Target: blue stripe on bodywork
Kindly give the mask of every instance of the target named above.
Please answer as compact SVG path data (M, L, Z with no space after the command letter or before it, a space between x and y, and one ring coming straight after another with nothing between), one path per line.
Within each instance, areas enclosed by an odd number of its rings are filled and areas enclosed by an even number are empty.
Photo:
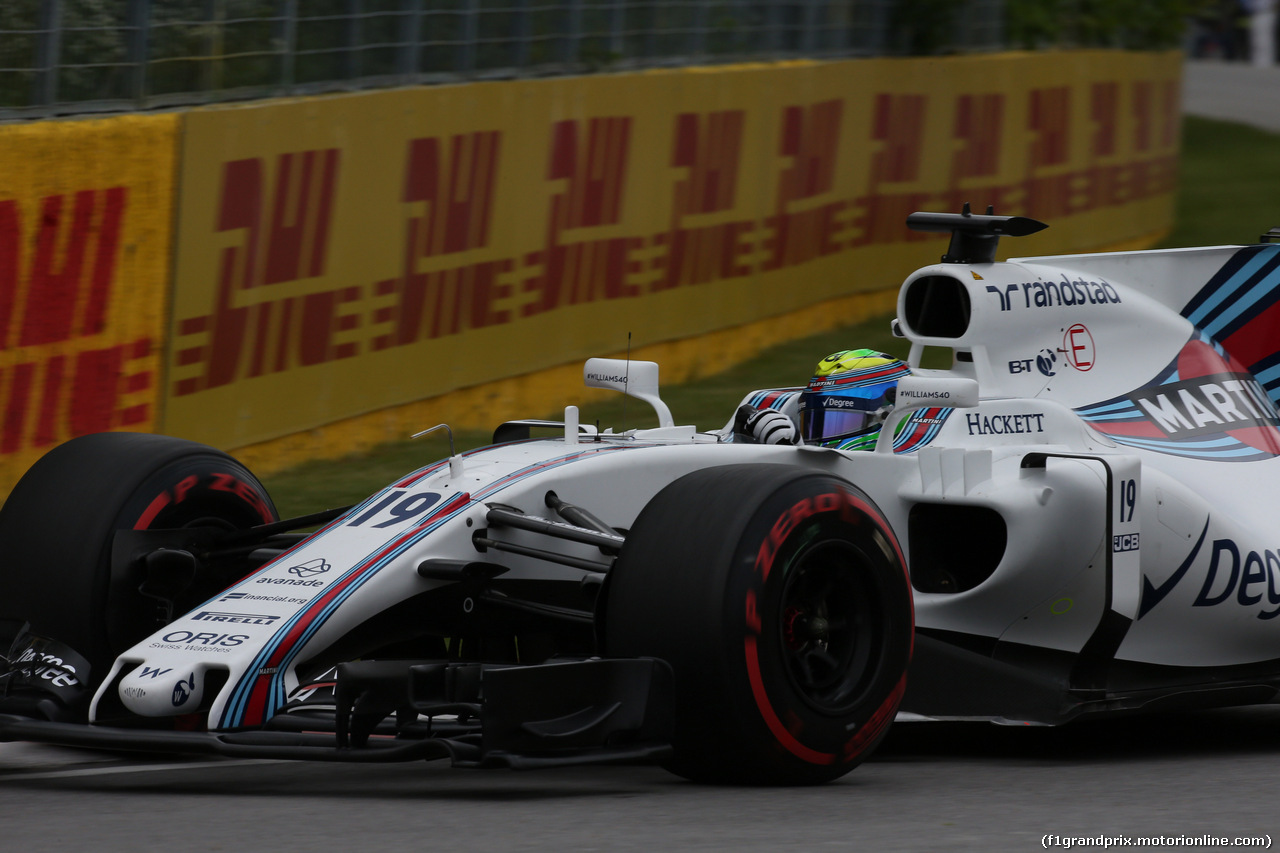
M263 715L266 720L286 701L284 677L297 654L343 603L379 571L432 532L476 503L530 475L560 467L584 457L612 451L637 449L654 445L604 445L574 452L524 467L473 493L468 501L446 516L428 519L422 529L414 531L403 542L381 557L377 557L395 538L380 543L377 548L334 581L336 586L357 573L364 574L320 610L296 645L278 665L278 671L272 675L269 701ZM260 670L275 653L291 629L303 618L313 612L309 607L305 607L284 623L260 650L239 680L223 713L219 728L235 728L242 725L249 699ZM345 518L369 506L391 489L383 489L350 512ZM410 476L416 482L422 478L415 475L434 467L444 467L445 462L424 468ZM400 478L400 483L410 478Z

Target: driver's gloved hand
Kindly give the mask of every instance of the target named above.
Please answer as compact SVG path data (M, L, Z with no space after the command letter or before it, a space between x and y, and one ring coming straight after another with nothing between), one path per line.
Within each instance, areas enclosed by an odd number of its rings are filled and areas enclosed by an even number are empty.
M790 418L778 411L770 408L758 409L745 403L736 411L734 432L737 434L761 444L792 445L796 443L797 431Z

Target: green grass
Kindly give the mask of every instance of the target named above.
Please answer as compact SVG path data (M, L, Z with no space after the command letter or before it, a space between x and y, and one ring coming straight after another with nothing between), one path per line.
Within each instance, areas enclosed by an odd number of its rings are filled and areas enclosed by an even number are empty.
M1280 223L1280 136L1229 123L1190 118L1185 121L1179 197L1175 229L1163 243L1167 246L1193 246L1252 242L1270 226ZM661 390L678 423L693 423L703 430L722 427L744 395L752 389L803 384L820 358L832 352L853 347L874 347L905 358L906 342L890 337L888 316L780 345L718 375L684 385ZM400 475L448 455L448 442L437 434L422 440L387 444L361 455L333 461L315 461L262 479L284 516L292 516L356 502ZM620 429L657 425L648 405L607 392L598 392L598 401L580 407L582 422ZM459 432L455 446L461 450L488 444L492 437L488 432ZM528 412L528 417L560 417L560 411Z
M1179 192L1174 229L1161 245L1171 247L1254 243L1260 234L1280 224L1280 135L1233 123L1187 117L1184 123Z
M660 390L678 424L692 423L705 430L723 427L745 394L754 389L797 385L806 382L820 358L834 351L856 347L871 347L906 358L907 342L891 337L888 316L856 325L792 341L762 352L759 356L712 377ZM438 433L422 439L385 444L367 453L332 461L314 461L262 479L283 517L294 516L354 502L372 493L397 477L449 454L449 442ZM580 421L621 430L657 426L656 416L646 403L612 392L595 392L596 400L580 406ZM455 434L455 448L460 451L491 443L491 432L465 431ZM562 418L562 411L528 412L527 417Z

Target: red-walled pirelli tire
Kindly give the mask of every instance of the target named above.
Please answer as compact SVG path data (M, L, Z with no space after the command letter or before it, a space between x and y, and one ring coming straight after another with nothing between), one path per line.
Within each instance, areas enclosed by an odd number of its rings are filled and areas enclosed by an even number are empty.
M90 662L92 685L105 677L116 655L158 628L155 603L137 594L140 577L112 577L111 544L116 530L205 527L241 529L277 520L276 511L264 488L244 466L219 450L190 441L151 434L103 433L78 437L49 451L22 477L0 510L0 618L11 624L29 622L32 633L67 644ZM207 580L198 577L188 596L209 595ZM179 599L175 615L201 602Z
M609 576L602 616L605 653L611 656L651 656L664 659L673 667L675 682L674 772L695 781L779 785L814 784L837 778L852 769L874 749L893 720L904 690L913 639L913 603L901 549L879 510L861 490L836 476L788 465L758 464L707 468L681 477L659 492L639 515Z

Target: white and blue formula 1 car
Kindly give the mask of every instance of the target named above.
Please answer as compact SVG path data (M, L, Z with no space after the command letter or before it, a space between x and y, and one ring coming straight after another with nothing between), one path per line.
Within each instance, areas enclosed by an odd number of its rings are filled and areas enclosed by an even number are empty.
M910 275L900 290L895 329L910 342L912 375L898 382L896 404L871 451L746 443L676 425L659 397L656 364L595 359L586 363L586 383L648 400L658 412L659 428L600 434L567 409L564 422L513 421L499 428L493 444L412 472L352 508L281 522L254 476L223 453L174 438L132 434L89 435L53 450L22 479L0 513L0 610L13 641L0 687L0 738L109 748L345 761L449 758L460 767L524 767L656 761L691 779L797 785L835 779L868 755L897 714L1059 724L1085 714L1274 702L1280 689L1280 542L1273 520L1280 498L1280 244L994 260L997 239L1043 228L1034 219L965 214L913 214L911 226L953 234L943 261ZM950 370L919 368L926 346L954 352Z

